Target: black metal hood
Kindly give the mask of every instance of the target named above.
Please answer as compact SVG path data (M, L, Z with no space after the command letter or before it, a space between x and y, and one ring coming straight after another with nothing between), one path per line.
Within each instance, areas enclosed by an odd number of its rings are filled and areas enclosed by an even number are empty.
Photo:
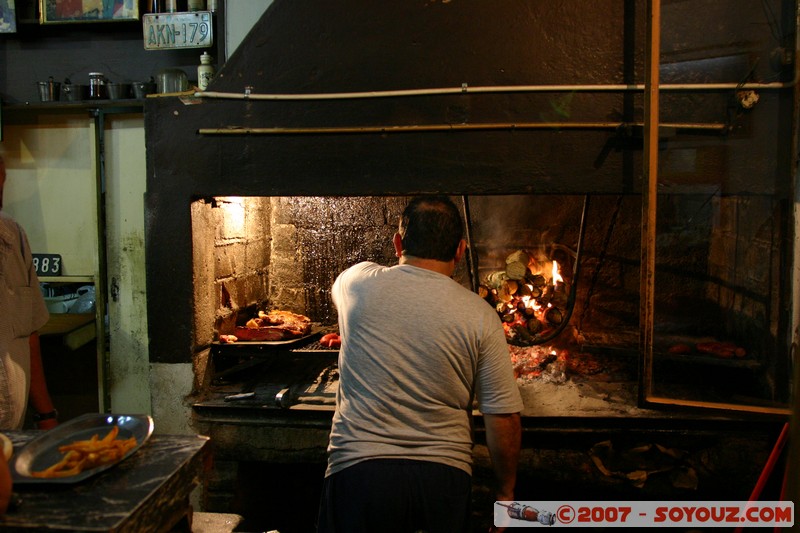
M154 362L189 362L192 343L192 263L190 201L216 195L401 195L434 192L456 194L638 194L642 173L641 146L642 90L646 44L645 1L558 2L523 0L348 0L333 2L275 0L212 81L205 96L149 98L145 105L147 160L146 225L147 280L149 313L150 357ZM663 54L674 68L663 71L669 82L737 81L770 66L761 63L753 71L746 58L762 53L762 31L747 21L764 17L759 3L748 0L705 2L701 11L694 2L666 2ZM738 141L726 121L730 93L697 93L663 97L662 122L710 124L698 133L728 152L724 159L699 162L695 173L713 172L733 191L749 190L754 171L778 174L773 138L748 145L748 152L729 150ZM710 55L732 57L731 61L709 64L700 61ZM730 34L705 30L712 23L730 27ZM785 20L792 22L792 2L785 2ZM740 40L749 31L759 35L747 44ZM686 34L712 42L687 43ZM782 106L776 96L762 105ZM166 309L161 295L170 295Z

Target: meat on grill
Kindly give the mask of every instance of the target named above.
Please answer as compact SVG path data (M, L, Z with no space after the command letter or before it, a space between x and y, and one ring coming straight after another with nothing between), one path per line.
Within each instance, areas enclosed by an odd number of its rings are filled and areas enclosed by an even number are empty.
M276 341L297 338L307 335L311 328L311 320L303 315L280 310L267 312L259 311L258 317L248 320L245 326L236 326L235 331L236 340L253 341Z

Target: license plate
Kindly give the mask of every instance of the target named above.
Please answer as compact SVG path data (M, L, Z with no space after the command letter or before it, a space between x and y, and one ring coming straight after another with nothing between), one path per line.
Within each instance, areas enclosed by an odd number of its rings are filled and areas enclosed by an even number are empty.
M207 48L213 44L213 36L212 13L207 11L155 14L142 14L144 41L144 50L154 50L188 48Z

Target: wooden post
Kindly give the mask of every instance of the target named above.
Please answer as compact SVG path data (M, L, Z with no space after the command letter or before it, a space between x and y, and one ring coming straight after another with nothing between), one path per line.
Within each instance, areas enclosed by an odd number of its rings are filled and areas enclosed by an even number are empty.
M660 0L650 0L648 4L647 23L648 40L646 58L646 73L644 97L645 124L644 129L644 167L642 191L641 257L640 276L640 341L639 404L644 403L652 391L653 332L656 224L657 185L658 179L659 101L660 25L661 4Z

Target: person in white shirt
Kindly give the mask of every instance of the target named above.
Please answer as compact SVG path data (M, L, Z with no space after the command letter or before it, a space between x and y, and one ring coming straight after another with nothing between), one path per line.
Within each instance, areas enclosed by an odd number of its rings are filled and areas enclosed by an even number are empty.
M47 388L42 363L38 331L47 321L49 317L33 264L31 252L25 232L13 219L0 211L0 425L0 429L20 429L24 423L27 406L29 402L36 411L37 426L41 429L49 429L57 425L57 412L54 407ZM6 178L5 161L0 156L0 210L2 209L3 194Z

